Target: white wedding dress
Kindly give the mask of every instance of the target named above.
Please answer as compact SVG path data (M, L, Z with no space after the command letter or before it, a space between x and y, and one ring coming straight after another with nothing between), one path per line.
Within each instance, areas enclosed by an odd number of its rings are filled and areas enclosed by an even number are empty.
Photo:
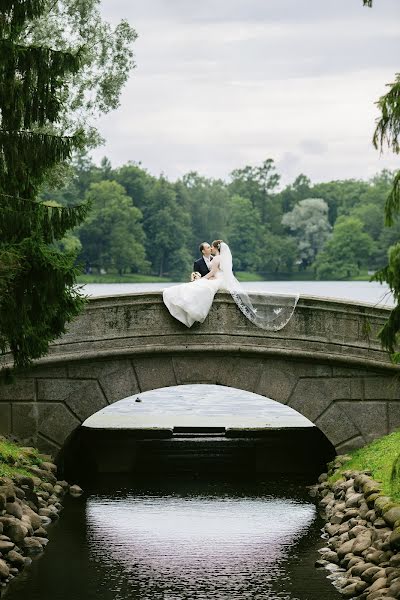
M171 315L188 327L192 326L194 322L203 322L206 318L210 310L215 295L218 290L223 289L223 275L220 269L216 273L216 279L206 279L203 277L194 281L166 288L163 293L163 300Z
M217 270L213 269L215 278L203 278L190 282L167 288L163 291L163 300L171 315L188 327L192 326L194 322L204 322L209 312L216 292L220 290L230 293L235 303L248 320L258 327L266 330L275 331L282 329L292 317L299 298L299 294L291 295L264 293L247 293L235 277L232 270L232 256L228 245L222 241L220 251ZM217 265L215 257L212 264Z

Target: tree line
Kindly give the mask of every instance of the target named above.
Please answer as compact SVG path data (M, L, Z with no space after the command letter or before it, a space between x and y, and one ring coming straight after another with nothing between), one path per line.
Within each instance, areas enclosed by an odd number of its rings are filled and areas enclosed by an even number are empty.
M68 207L89 201L91 209L84 223L68 234L61 242L63 249L76 251L87 272L100 273L111 272L121 274L136 273L170 277L175 280L187 279L200 242L220 238L226 240L232 248L235 270L262 274L268 277L293 276L301 272L315 279L340 279L356 277L363 270L375 271L386 265L389 247L399 240L400 227L398 223L390 228L384 228L384 206L392 185L394 174L385 170L368 180L353 179L314 183L302 173L290 184L280 188L280 176L271 158L256 166L249 165L233 170L228 180L207 178L193 171L175 181L170 181L164 176L155 177L138 163L129 162L115 169L106 157L96 166L87 154L82 153L74 160L71 181L59 191L43 190L40 200Z

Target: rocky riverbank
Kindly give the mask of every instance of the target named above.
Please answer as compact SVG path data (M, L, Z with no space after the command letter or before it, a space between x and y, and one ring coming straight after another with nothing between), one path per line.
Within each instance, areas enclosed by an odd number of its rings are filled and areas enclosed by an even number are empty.
M349 470L341 472L340 478L335 481L335 477L351 457L339 455L330 465L330 471L320 476L318 484L311 489L311 494L318 499L318 505L322 515L327 522L323 529L323 538L327 539L326 546L320 549L321 559L316 562L316 566L325 568L330 572L328 576L344 598L357 598L361 600L391 600L400 598L400 504L395 502L383 493L381 483L373 479L370 471L361 471Z
M71 486L65 481L58 481L57 476L57 468L49 456L39 454L35 448L21 448L8 442L2 438L2 442L10 452L0 457L0 467L2 472L7 474L0 476L0 585L2 589L28 565L32 562L32 558L41 553L48 543L48 537L47 528L53 521L57 520L62 509L62 499L68 493L72 495L79 495L83 491L77 486Z

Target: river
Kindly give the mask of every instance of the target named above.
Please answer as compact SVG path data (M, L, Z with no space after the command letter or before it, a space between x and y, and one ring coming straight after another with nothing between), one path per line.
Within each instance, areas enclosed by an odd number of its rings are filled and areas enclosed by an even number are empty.
M50 528L50 542L45 553L11 584L5 595L6 600L222 600L256 599L265 600L336 600L341 596L326 577L327 572L315 569L313 565L324 542L320 537L321 521L302 481L227 482L217 481L175 480L133 482L108 479L106 483L97 481L94 488L79 499L68 498L61 519Z

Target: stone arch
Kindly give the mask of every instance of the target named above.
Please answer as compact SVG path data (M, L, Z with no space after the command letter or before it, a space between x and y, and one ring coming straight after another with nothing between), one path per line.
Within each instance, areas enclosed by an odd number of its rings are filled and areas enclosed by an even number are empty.
M255 353L220 352L216 349L211 355L208 351L164 353L157 352L141 355L104 358L43 365L31 370L28 377L19 378L13 385L0 387L0 424L3 432L13 433L22 440L31 440L44 450L57 454L67 438L87 418L107 405L139 392L175 385L194 383L211 383L251 391L288 405L312 421L326 436L340 453L355 448L400 426L399 388L396 373L366 370L354 367L341 367L327 363L280 356L266 356Z

